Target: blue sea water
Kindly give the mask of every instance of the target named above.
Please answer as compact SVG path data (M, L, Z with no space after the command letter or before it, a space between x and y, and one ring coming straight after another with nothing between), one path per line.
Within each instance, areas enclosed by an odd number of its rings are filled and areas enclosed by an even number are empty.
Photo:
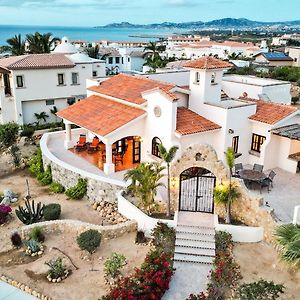
M130 35L159 35L166 36L175 32L171 30L157 30L153 29L133 28L118 28L120 29L112 28L104 28L82 27L71 27L49 26L30 26L8 25L0 25L0 45L6 44L6 40L16 34L21 34L24 38L27 33L33 33L37 31L41 33L45 33L50 32L55 36L61 38L64 36L68 37L71 40L78 40L78 39L91 42L98 40L111 40L115 41L126 40L142 40L142 37L130 37ZM147 38L144 40L153 40L153 38Z

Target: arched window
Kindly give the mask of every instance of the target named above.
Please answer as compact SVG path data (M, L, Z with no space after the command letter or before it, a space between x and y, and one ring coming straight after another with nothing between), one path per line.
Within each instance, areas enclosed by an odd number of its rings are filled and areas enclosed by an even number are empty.
M160 155L158 146L161 144L161 140L157 137L154 137L152 140L152 155L153 155L160 158L161 157Z

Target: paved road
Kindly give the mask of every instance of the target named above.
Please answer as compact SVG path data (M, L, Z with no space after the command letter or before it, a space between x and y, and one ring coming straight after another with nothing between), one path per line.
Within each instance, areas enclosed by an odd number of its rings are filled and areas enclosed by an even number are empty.
M0 280L0 300L35 300L39 299L33 296L19 289L4 282L1 282Z

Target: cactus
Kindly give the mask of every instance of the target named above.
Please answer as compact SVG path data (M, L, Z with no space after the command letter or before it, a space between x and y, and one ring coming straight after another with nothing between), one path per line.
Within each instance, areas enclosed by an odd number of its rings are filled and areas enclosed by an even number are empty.
M44 204L43 206L40 201L35 207L35 203L33 199L30 204L30 200L26 200L25 203L25 207L23 207L19 206L17 210L16 208L16 214L17 216L24 224L29 225L35 223L36 223L42 219L43 215Z

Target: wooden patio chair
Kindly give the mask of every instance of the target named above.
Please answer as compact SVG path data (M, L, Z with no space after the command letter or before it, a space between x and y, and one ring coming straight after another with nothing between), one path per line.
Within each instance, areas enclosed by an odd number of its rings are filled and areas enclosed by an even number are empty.
M243 165L242 163L238 163L236 164L235 164L234 168L234 172L233 177L240 177L239 175L239 171L243 170Z
M92 142L88 144L87 152L88 151L89 152L93 152L98 150L99 148L99 142L100 144L99 138L95 136L92 141Z
M85 149L86 145L87 145L86 140L86 135L82 134L80 134L79 139L79 140L75 146L75 148L74 146L75 150L79 151Z
M253 169L253 170L261 172L263 172L263 170L264 166L259 164L254 164Z

